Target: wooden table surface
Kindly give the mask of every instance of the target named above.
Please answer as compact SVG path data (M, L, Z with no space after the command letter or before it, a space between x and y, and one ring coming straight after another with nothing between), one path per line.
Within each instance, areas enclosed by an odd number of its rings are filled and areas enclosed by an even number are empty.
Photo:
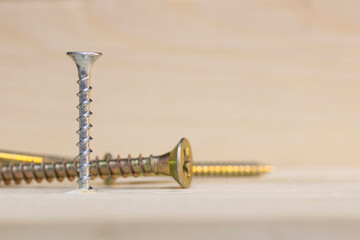
M119 179L114 186L104 186L100 180L93 183L97 191L93 194L84 194L74 193L75 183L66 182L62 183L20 185L15 187L0 187L0 231L3 239L25 237L29 239L51 237L51 239L91 239L143 239L148 238L155 239L240 239L341 239L358 239L360 232L360 179L359 168L344 167L310 168L293 168L279 167L275 172L261 177L235 178L195 178L191 189L179 189L174 181L168 177Z

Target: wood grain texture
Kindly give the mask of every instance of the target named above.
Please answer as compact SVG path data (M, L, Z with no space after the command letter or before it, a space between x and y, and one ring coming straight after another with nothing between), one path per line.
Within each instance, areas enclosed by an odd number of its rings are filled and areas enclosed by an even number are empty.
M95 154L101 155L106 152L126 154L156 154L169 151L183 135L193 144L195 160L220 160L253 159L274 164L358 164L360 153L359 143L360 129L359 95L360 35L359 1L292 0L288 1L261 0L225 1L208 0L116 1L39 1L0 1L0 124L0 147L6 149L76 156L77 102L76 68L64 52L76 50L101 51L105 55L94 65L92 85L93 111L92 147Z
M194 179L191 189L179 189L176 183L169 177L119 179L118 184L111 186L106 186L97 181L93 185L98 191L91 195L84 194L76 195L68 192L74 190L74 184L69 182L60 183L22 185L10 188L0 187L0 225L1 237L5 239L99 239L204 239L215 240L224 238L229 239L243 238L260 240L265 239L297 239L357 239L359 235L360 211L359 207L360 195L360 177L356 168L291 168L278 168L276 172L259 178L220 178Z

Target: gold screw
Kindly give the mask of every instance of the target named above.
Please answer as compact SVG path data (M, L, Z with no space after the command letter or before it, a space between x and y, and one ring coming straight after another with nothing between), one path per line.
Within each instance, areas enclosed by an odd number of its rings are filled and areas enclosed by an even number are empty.
M109 179L109 176L114 178L118 176L125 176L132 175L136 177L141 174L147 176L151 174L157 174L170 175L178 182L181 187L186 188L190 187L192 179L192 174L188 172L193 166L193 160L191 148L189 141L183 137L173 150L165 154L157 156L142 157L141 155L137 158L123 158L118 157L112 160L109 154L102 160L96 159L94 163L90 166L89 171L93 177L99 176L104 179ZM40 182L44 179L50 182L54 179L61 181L65 178L72 180L80 176L76 170L77 161L55 158L50 160L44 157L42 163L15 161L19 157L11 159L8 154L3 156L8 156L8 160L13 160L0 166L0 179L6 184L10 184L13 180L17 185L23 180L28 183L33 180ZM29 158L20 158L24 160Z

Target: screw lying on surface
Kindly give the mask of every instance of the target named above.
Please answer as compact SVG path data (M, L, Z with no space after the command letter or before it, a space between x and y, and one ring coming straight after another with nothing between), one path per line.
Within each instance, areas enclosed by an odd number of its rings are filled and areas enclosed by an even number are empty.
M162 174L172 176L179 184L182 188L188 188L191 184L192 179L193 159L191 147L189 141L183 137L173 150L165 154L157 156L142 157L141 155L137 158L122 158L118 157L112 160L109 154L104 160L95 159L95 164L90 166L89 171L94 178L98 176L106 180L110 176L126 176L130 175L137 176L141 174L147 176L151 174ZM22 161L17 164L10 162L8 164L0 166L0 180L3 180L5 184L10 184L12 180L18 185L23 180L28 183L33 180L40 182L44 179L50 182L55 179L61 181L66 178L72 180L78 176L76 169L77 162L73 160L71 161L63 159L64 160L49 161L47 162L45 158L44 161L40 163L31 162L25 163Z
M269 165L265 165L252 162L247 163L245 162L232 162L228 163L212 162L213 163L205 162L195 163L194 162L193 171L194 176L234 176L232 177L239 176L256 176L273 171L273 167Z
M193 163L192 172L194 177L250 177L259 176L266 173L272 172L274 169L274 167L270 165L255 163L257 162L242 162L238 161L236 162L227 163L217 162L211 162L213 163L207 162ZM105 184L110 185L115 182L115 176L109 174L107 178L105 174L102 178L105 180ZM111 155L107 154L104 158Z
M77 95L79 98L79 104L77 107L79 110L79 117L76 119L79 123L79 129L77 132L79 135L79 142L76 144L79 148L79 154L77 158L79 162L79 166L77 170L79 172L78 189L84 191L91 191L92 189L89 182L92 176L89 169L92 164L90 160L90 154L92 151L90 148L89 143L92 139L90 135L90 129L92 126L89 119L92 114L89 105L92 101L90 98L90 93L91 89L90 82L90 76L91 70L93 63L103 54L96 52L67 52L67 55L71 57L76 64L78 72L79 79L77 82L79 85L79 91Z

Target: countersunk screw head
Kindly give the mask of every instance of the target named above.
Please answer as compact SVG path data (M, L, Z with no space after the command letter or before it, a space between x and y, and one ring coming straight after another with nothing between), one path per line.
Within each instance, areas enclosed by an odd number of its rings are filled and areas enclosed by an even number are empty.
M192 180L193 157L190 143L186 138L182 138L180 141L170 153L169 164L170 171L170 175L182 186L180 187L186 188L190 187Z
M67 52L66 54L73 59L78 69L78 73L80 78L81 78L83 74L90 75L91 69L93 64L97 59L97 58L101 56L103 54L100 52L84 52L77 51L73 52Z

